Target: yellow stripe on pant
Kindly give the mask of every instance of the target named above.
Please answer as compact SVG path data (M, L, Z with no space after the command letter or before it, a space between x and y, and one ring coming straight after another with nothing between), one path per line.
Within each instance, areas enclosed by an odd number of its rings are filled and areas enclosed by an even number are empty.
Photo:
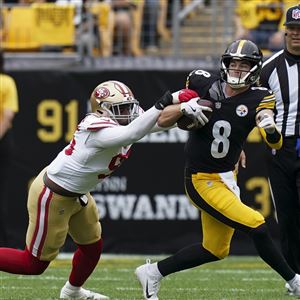
M220 174L214 173L197 173L190 176L186 176L185 183L186 192L192 203L200 209L203 235L203 247L219 258L223 258L229 254L230 244L235 228L247 233L251 228L256 228L265 222L264 217L258 212L244 204L236 194L232 191L232 187L228 187L228 182L224 183ZM232 180L234 180L234 175L232 172Z

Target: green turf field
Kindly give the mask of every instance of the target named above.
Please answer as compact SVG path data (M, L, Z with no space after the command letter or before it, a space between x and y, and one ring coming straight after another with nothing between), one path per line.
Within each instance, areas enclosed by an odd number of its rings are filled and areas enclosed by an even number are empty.
M205 300L260 300L295 299L287 295L284 286L284 282L279 276L257 257L232 256L227 259L190 270L171 275L163 280L159 295L161 300ZM84 287L100 292L111 297L112 300L143 300L140 287L134 276L134 268L146 261L141 257L118 256L114 257L104 256L97 268ZM55 260L42 276L22 276L0 273L0 299L44 300L53 299L58 299L60 289L69 275L71 260Z

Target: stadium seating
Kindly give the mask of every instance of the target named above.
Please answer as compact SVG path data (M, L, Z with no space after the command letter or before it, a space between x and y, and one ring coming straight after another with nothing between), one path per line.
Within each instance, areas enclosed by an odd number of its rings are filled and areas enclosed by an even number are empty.
M66 46L73 46L75 42L75 29L73 21L74 15L74 7L70 5L62 6L57 6L51 3L40 3L29 6L17 6L10 8L6 7L2 8L3 21L4 25L4 35L2 43L2 47L7 51L30 50L39 50L44 47L49 46L63 47Z
M36 28L34 25L34 11L29 7L15 7L10 9L5 6L2 11L4 30L4 34L2 43L2 47L6 50L37 50L40 46L36 38Z

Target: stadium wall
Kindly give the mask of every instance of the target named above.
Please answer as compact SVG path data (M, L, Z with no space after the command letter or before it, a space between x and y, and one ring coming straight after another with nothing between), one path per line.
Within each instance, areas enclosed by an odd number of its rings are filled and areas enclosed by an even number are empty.
M188 243L198 243L201 239L201 227L198 211L192 206L184 195L183 178L184 155L183 150L187 136L187 132L176 129L170 131L148 135L133 147L131 159L102 184L97 186L93 194L101 215L105 253L152 254L161 254L172 253ZM113 79L122 81L132 88L136 97L144 109L148 108L167 90L175 91L183 87L188 72L182 71L101 71L46 71L15 71L9 73L15 78L19 92L20 110L15 120L14 130L15 142L15 160L10 176L9 197L3 201L6 211L5 220L9 236L8 246L24 247L27 222L26 202L28 187L34 176L52 160L71 138L78 122L83 118L87 111L89 95L95 86L102 81ZM247 169L239 172L239 183L243 201L258 209L266 218L276 241L278 237L273 208L271 203L264 160L264 146L257 132L252 132L245 147L247 158ZM255 250L248 237L238 232L234 235L231 253L244 255L255 254ZM74 246L69 239L61 251L67 252L73 250Z

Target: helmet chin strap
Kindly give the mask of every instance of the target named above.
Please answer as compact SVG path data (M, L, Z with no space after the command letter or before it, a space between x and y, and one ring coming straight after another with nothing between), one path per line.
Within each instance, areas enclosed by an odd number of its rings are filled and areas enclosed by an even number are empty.
M245 87L249 85L243 84L232 84L228 83L228 84L232 89L237 90Z
M107 111L101 108L99 109L97 109L97 113L98 113L103 117L111 117Z
M247 78L250 74L251 73L247 73L243 78L230 76L227 71L227 83L234 89L238 89L250 85L245 83L245 82Z

